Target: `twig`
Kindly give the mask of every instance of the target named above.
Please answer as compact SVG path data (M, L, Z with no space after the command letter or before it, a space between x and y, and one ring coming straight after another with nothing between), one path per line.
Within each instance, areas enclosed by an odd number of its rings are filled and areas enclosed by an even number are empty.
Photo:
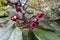
M28 0L26 0L25 5L24 3L23 7L27 4Z

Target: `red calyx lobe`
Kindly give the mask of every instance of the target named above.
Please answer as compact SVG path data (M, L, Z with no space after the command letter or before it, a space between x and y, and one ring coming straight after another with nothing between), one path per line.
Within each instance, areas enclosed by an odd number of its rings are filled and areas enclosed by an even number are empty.
M31 22L28 24L32 27L35 27L33 26L40 24L37 22Z
M45 13L41 11L41 12L36 13L36 17L41 18L44 14Z
M20 17L16 14L15 13L12 17L11 15L11 20L14 21L18 20L19 18Z
M21 12L21 8L20 7L16 7L16 11L19 12Z

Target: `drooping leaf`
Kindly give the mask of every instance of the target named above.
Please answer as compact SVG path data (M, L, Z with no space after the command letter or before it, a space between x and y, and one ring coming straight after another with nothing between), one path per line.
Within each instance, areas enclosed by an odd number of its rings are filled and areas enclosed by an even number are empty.
M60 26L57 24L55 24L51 23L50 25L54 28L56 32L60 32Z
M5 26L6 27L10 25L11 27L15 22L11 20L9 20Z
M0 30L0 38L11 29L12 29L12 27L14 24L15 23L10 20L7 24L6 27L5 27L1 29Z
M9 39L10 36L14 28L14 26L13 28L14 23L15 22L11 23L13 21L9 21L8 24L10 25L5 25L7 26L1 29L0 30L0 40L5 40Z
M29 30L28 35L28 40L38 40L34 34L32 30Z
M17 26L12 33L9 39L7 40L22 40L22 32L21 31Z
M54 31L53 27L47 22L43 20L39 20L40 24L43 25L43 28L52 30L53 31Z
M33 31L25 29L26 30L22 30L23 40L38 40L33 33Z
M57 35L50 31L46 30L39 28L41 29L36 28L34 29L33 30L33 31L37 38L40 40L41 37L42 39L43 40L60 40L60 39ZM40 37L40 35L41 35L41 36Z
M39 40L46 40L46 37L45 39L43 35L41 35L40 31L39 33L33 30L33 32L37 38Z
M13 30L11 27L9 30L5 29L6 30L1 29L3 30L2 33L0 29L0 40L8 40Z
M22 30L22 32L23 40L27 40L28 38L28 30Z
M0 30L0 40L22 40L22 34L21 30L17 27L14 26L14 22L12 20L8 20L10 21L5 25L7 26L1 29Z
M51 24L52 27L54 27L56 35L60 36L60 26L56 24Z

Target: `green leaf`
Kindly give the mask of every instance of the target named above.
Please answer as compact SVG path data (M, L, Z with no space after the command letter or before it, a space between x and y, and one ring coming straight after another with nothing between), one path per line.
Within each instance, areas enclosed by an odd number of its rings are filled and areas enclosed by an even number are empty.
M33 33L33 31L29 30L22 30L23 40L38 40Z
M6 23L5 27L10 26L8 25L12 26L15 22L11 20L10 20Z
M21 31L17 26L12 33L9 39L7 40L22 40L22 32Z
M14 14L17 13L15 9L8 9L8 11L10 14Z
M13 30L12 28L7 29L7 27L4 31L3 29L1 30L0 31L0 40L8 40Z
M8 20L10 21L5 25L7 26L1 29L0 30L0 40L22 40L22 34L21 30L17 27L15 29L14 22L12 20Z
M50 25L54 28L56 32L60 32L60 26L57 24L55 24L51 23Z
M0 18L0 23L2 23L6 21L6 19L4 18Z
M11 27L15 24L11 21L9 21L6 26L7 27L5 27L1 29L0 30L0 38L4 35L10 30L13 28Z
M29 30L28 35L28 40L38 40L34 34L32 30Z
M22 30L22 32L23 40L27 40L28 38L28 30Z
M17 12L17 14L18 14L21 19L22 17L22 13L21 12Z
M33 32L37 38L39 40L46 40L46 38L44 38L44 36L39 32L35 31L35 30L34 28Z
M1 3L2 0L0 0Z
M51 25L55 30L56 35L60 36L60 26L57 24L51 24Z
M60 40L60 38L54 33L50 31L46 30L39 28L41 29L36 28L34 29L33 30L33 31L37 38L40 40L41 37L41 40ZM41 35L41 36L40 37L40 35Z
M0 8L0 12L4 12L7 11L3 8L5 8L1 3Z
M51 25L47 22L43 20L39 20L40 24L44 27L42 28L49 29L53 30Z

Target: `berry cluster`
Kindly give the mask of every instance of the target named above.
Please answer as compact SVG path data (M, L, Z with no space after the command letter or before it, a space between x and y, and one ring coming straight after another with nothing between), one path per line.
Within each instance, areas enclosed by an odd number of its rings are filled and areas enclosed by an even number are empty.
M34 15L36 17L32 17L31 20L29 17L30 20L27 19L23 13L22 8L21 10L22 5L20 1L14 3L16 12L21 12L22 14L22 22L23 20L25 24L27 21L27 25L28 23L31 27L35 27L34 26L39 24L38 19L42 17L44 14L44 12L43 11L39 12ZM11 20L14 21L20 20L19 19L19 15L17 14L13 14L15 15L11 16ZM25 11L26 11L26 10L25 9Z
M36 16L37 17L32 18L32 22L31 20L30 25L32 27L34 27L34 26L39 24L38 19L42 17L44 14L45 13L41 11L41 12L36 13L35 17Z

